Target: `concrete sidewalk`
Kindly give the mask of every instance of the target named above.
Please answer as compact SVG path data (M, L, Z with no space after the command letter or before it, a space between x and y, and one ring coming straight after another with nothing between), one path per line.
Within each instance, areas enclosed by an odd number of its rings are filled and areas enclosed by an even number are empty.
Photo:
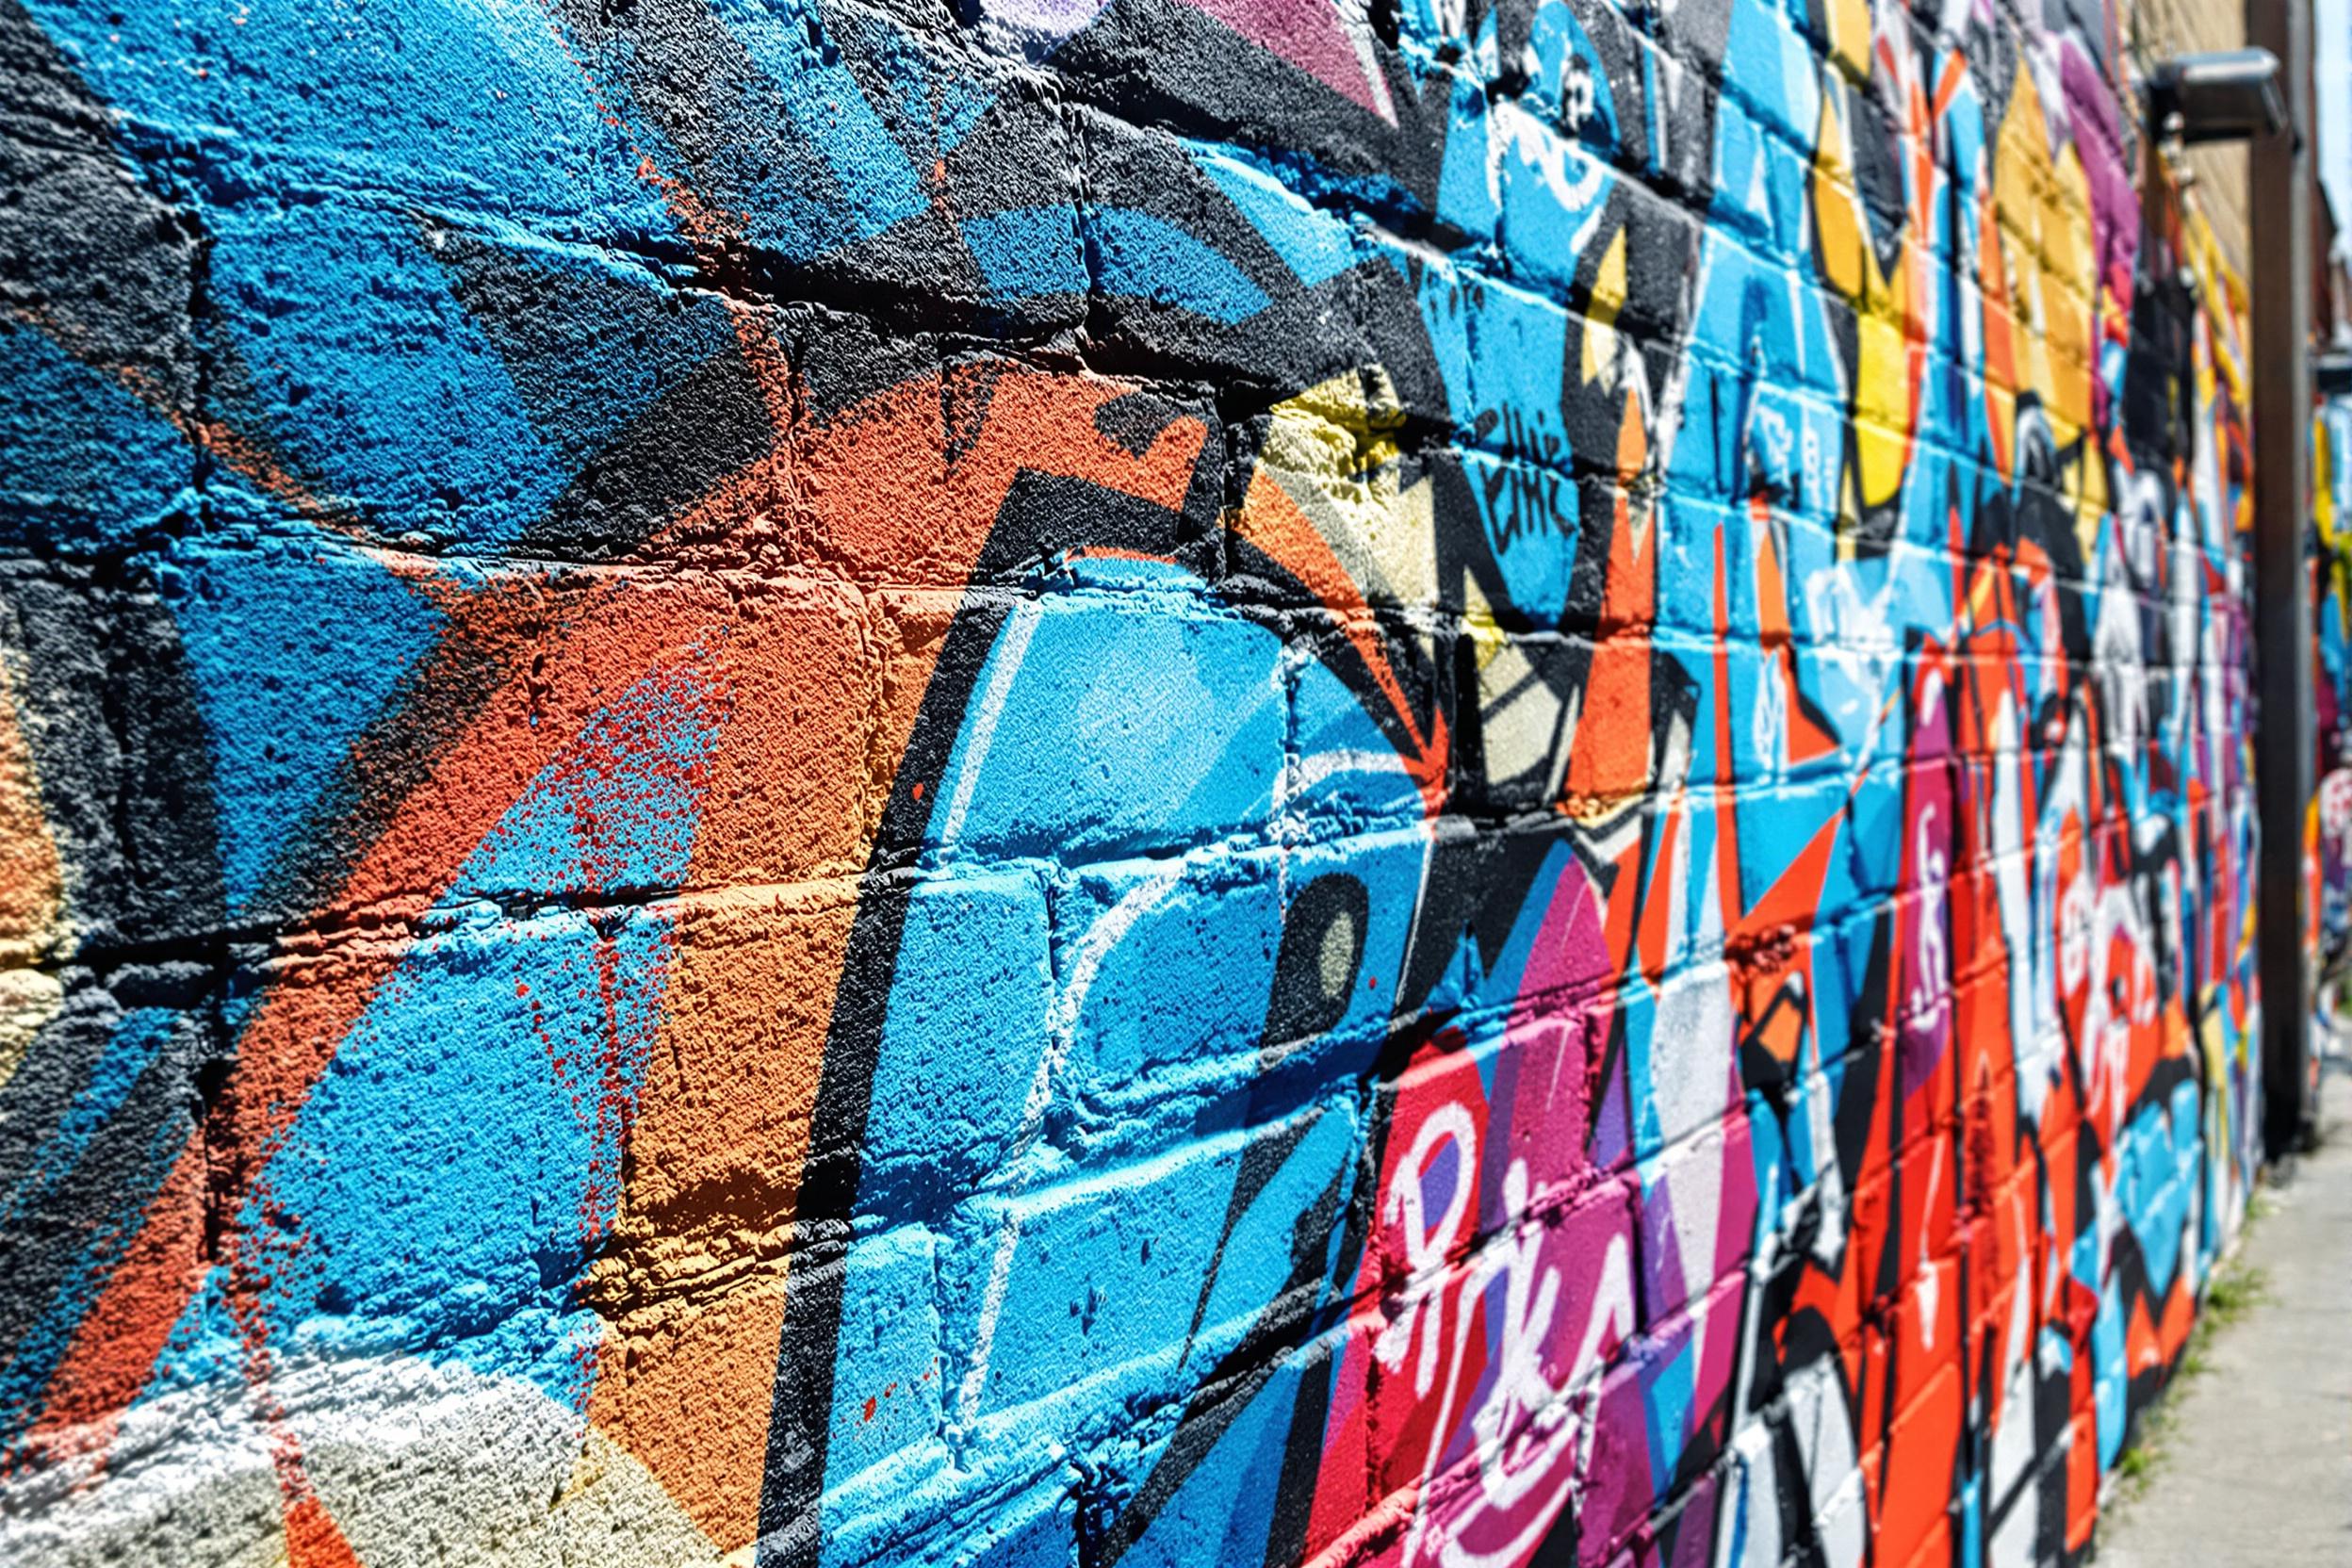
M2177 1388L2149 1483L2102 1521L2096 1561L2102 1568L2340 1568L2352 1564L2352 1078L2337 1071L2323 1086L2321 1150L2300 1161L2288 1183L2268 1190L2269 1212L2253 1228L2241 1257L2265 1282L2266 1292L2241 1321L2216 1331L2205 1353L2210 1369Z

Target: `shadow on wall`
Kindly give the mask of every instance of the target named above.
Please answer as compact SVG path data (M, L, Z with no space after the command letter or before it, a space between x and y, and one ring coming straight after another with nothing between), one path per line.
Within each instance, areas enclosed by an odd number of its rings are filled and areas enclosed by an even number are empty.
M2232 281L2177 192L2142 189L2109 33L1848 4L1191 0L673 0L605 7L0 5L0 347L9 385L0 501L0 1554L24 1561L655 1561L1899 1567L2081 1561L2103 1474L2181 1351L2203 1275L2242 1215L2256 1137L2243 368Z

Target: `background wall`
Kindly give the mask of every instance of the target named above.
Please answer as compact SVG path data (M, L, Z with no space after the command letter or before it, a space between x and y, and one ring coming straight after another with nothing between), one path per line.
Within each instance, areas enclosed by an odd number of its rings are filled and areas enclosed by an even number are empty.
M2093 7L1471 0L691 0L87 7L0 0L0 351L10 390L0 458L0 1555L21 1562L980 1563L1935 1564L2080 1560L2102 1476L2180 1354L2204 1271L2243 1212L2256 1115L2239 329L2210 233L2142 176L2111 17Z
M2333 1025L2334 997L2352 960L2352 397L2321 398L2313 421L2314 516L2311 546L2315 595L2314 776L2318 783L2306 841L2313 851L2311 937L2325 982L2317 999L2323 1026Z

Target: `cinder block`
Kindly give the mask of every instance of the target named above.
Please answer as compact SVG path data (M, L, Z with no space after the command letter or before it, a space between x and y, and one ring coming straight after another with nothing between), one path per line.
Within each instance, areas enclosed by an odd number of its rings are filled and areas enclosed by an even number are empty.
M2227 739L2246 729L2239 313L2200 217L2133 185L2108 17L1985 10L1958 30L1851 3L1250 5L1243 0L722 0L521 11L391 0L351 13L35 7L0 15L0 349L18 394L0 421L0 1558L835 1564L1690 1568L2082 1555L2102 1474L2187 1333L2192 1282L2238 1209L2206 1130L2246 1127L2252 784Z

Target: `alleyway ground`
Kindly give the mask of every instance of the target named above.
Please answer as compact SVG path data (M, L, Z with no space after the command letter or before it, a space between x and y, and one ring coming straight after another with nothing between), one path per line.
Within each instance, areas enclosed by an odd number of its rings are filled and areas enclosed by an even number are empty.
M2253 1225L2237 1264L2262 1289L2243 1318L2215 1330L2204 1349L2205 1371L2178 1384L2161 1422L2147 1484L2119 1498L2099 1530L2097 1568L2352 1568L2352 1075L2333 1063L2322 1092L2322 1148L2299 1160L2288 1181L2265 1190L2265 1215Z

